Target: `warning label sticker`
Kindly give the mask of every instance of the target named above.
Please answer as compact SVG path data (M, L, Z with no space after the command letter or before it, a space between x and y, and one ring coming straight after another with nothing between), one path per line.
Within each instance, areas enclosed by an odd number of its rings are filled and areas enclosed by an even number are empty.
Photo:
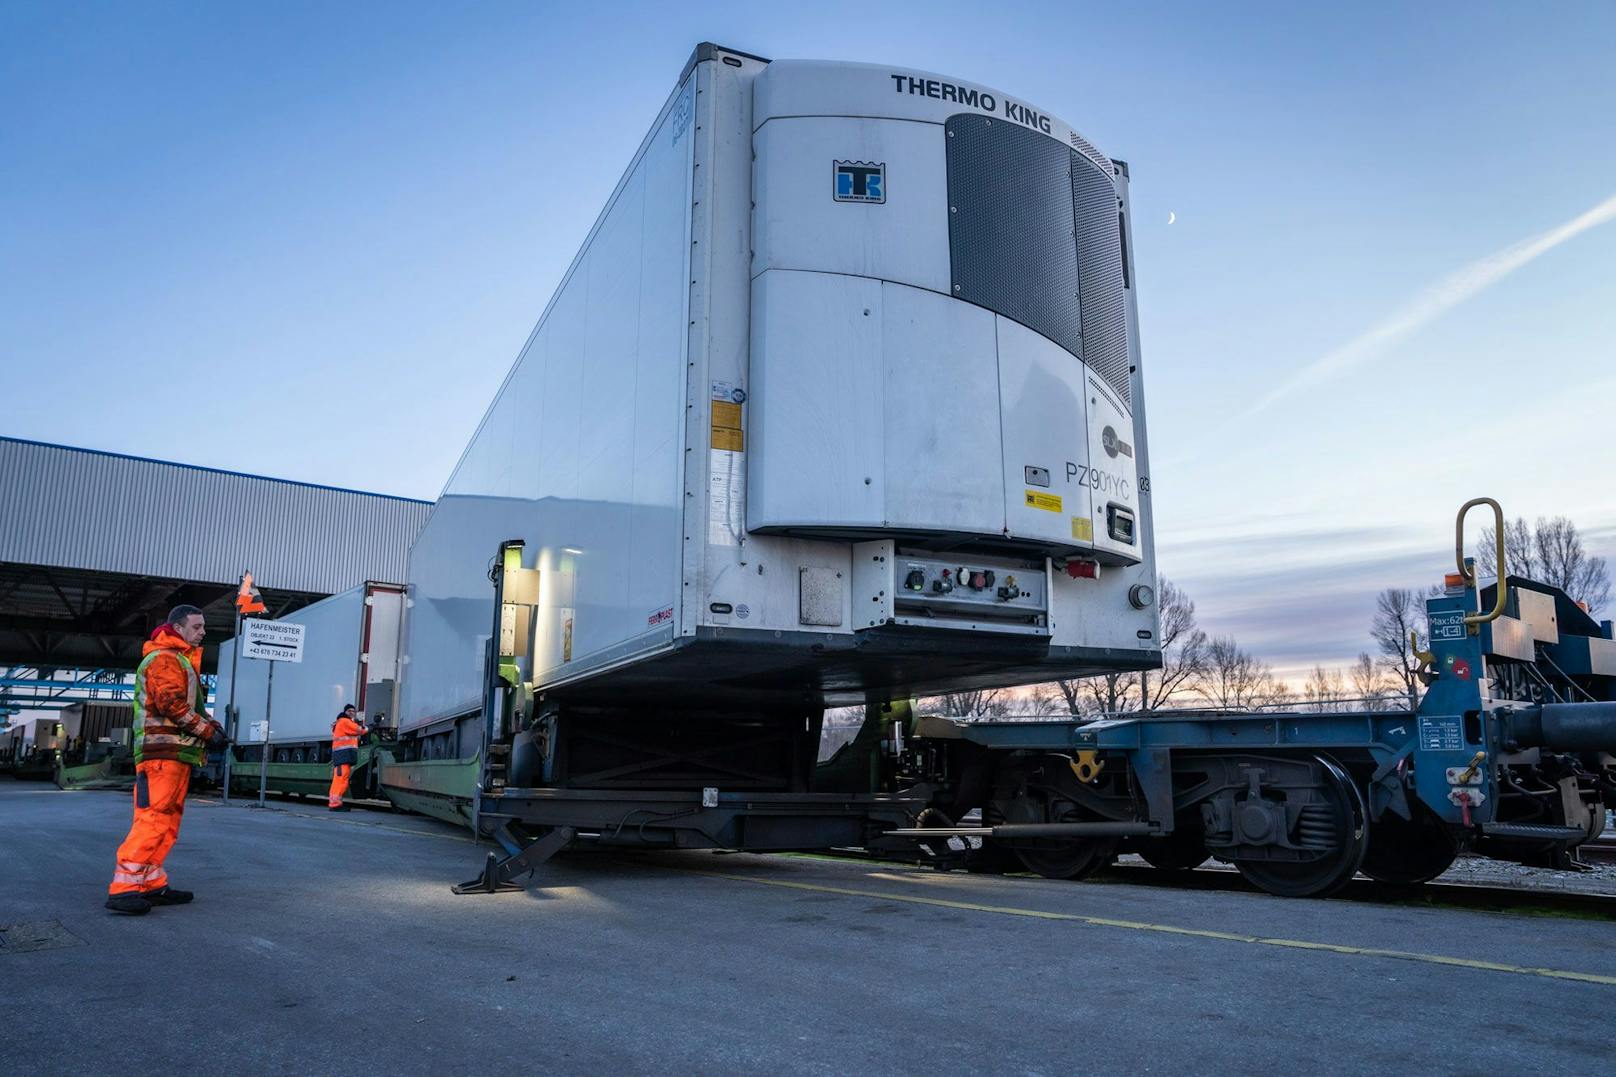
M728 401L738 405L745 402L746 396L744 389L728 381L722 380L713 380L711 384L711 399L716 400Z
M733 401L713 400L711 404L711 431L710 448L736 452L744 451L744 433L742 429L742 405Z
M1031 490L1025 490L1025 502L1027 506L1057 513L1062 511L1062 500L1060 496Z
M1434 611L1429 617L1429 633L1431 641L1463 641L1467 635L1467 627L1464 622L1465 614L1463 610Z
M1420 716L1419 721L1419 736L1421 749L1428 751L1455 751L1464 749L1460 715L1440 715L1438 716Z
M1087 542L1093 542L1093 528L1092 521L1086 517L1072 516L1071 521L1071 527L1072 537L1077 540Z
M744 460L734 453L714 448L709 455L708 541L711 545L738 546L744 530L745 480Z

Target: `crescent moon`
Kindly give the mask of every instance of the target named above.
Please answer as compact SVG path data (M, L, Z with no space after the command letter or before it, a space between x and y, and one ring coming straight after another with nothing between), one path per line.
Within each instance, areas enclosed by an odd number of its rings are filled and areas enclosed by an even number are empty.
M1175 223L1176 219L1176 213L1170 210L1168 222L1169 225Z

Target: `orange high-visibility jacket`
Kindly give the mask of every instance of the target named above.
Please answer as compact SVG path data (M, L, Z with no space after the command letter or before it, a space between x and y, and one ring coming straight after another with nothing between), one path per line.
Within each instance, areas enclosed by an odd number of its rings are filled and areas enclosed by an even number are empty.
M143 661L136 680L134 757L136 761L173 760L197 765L204 757L206 741L220 731L220 727L201 711L205 695L199 683L202 659L201 648L193 648L165 625L158 628L143 646Z
M360 736L364 735L365 729L361 724L343 715L338 717L333 726L333 751L339 751L345 749L357 749Z

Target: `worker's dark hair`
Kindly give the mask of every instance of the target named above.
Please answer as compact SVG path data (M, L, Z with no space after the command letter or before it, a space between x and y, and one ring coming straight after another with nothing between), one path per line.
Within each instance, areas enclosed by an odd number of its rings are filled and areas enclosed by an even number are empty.
M352 704L348 704L343 709L344 714L349 711L356 711L356 705Z
M168 614L166 623L172 625L182 624L190 617L194 615L203 615L203 610L193 605L181 604L172 608Z

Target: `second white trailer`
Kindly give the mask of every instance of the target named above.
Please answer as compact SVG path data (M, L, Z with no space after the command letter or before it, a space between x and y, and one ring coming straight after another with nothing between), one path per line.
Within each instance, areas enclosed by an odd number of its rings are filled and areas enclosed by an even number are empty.
M226 640L220 649L215 701L221 719L233 695L235 710L232 737L244 757L258 759L254 746L262 745L267 713L268 737L277 763L312 763L328 761L332 722L344 707L352 703L368 721L392 724L404 590L401 585L370 582L304 607L280 619L305 626L302 662L277 662L271 698L268 661L236 657L237 639Z

